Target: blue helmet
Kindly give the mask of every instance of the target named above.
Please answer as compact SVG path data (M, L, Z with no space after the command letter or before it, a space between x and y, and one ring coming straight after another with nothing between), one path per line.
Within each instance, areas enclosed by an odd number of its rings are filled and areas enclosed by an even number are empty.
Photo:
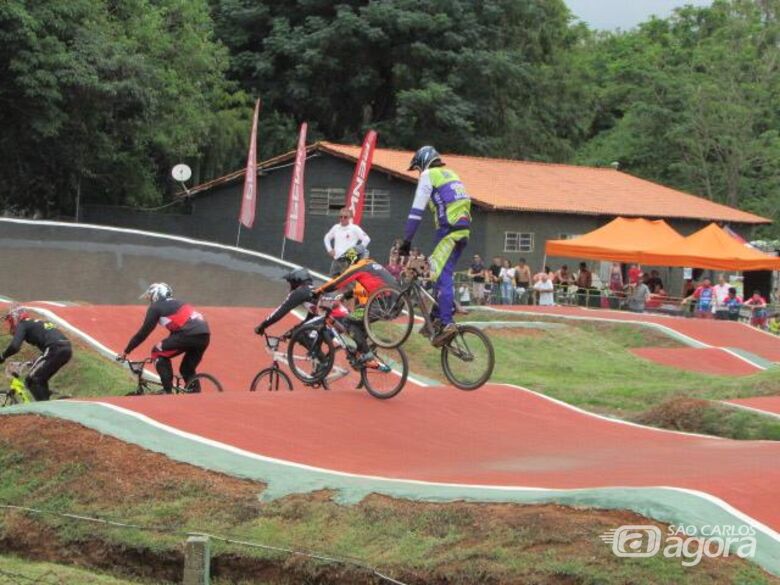
M412 159L408 170L413 170L417 169L424 172L433 162L438 161L441 165L441 159L439 154L433 146L423 146L415 153Z

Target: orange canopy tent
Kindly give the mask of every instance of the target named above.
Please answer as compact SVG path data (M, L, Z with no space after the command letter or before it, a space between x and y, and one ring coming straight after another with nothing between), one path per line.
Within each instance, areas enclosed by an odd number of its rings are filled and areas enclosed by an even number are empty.
M578 258L594 260L607 260L619 262L638 262L643 252L666 245L672 248L684 241L684 237L674 230L664 220L649 220L641 218L628 218L618 217L609 223L585 235L568 240L551 240L546 243L545 251L547 256Z
M750 270L780 270L780 258L766 254L744 244L712 222L704 228L685 238L680 242L660 245L641 254L639 260L644 264L663 266L679 266L709 269L741 271Z

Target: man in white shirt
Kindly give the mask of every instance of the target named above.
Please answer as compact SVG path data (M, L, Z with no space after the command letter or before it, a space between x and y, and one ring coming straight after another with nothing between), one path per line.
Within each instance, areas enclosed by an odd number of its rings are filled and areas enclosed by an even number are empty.
M713 305L712 310L713 314L721 310L726 310L725 301L729 294L729 289L731 285L727 283L724 273L719 275L718 284L713 287L715 291L716 301Z
M352 213L349 208L345 207L339 211L339 223L335 224L324 237L324 243L329 255L333 258L330 271L331 276L339 274L343 271L348 263L344 261L340 260L344 253L351 248L359 244L368 249L371 239L360 227L352 223Z

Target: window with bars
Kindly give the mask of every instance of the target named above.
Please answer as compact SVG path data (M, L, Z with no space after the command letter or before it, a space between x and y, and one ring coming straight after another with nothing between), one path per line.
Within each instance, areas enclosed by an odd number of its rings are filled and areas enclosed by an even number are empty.
M534 247L534 233L512 232L505 232L504 248L504 252L532 252Z
M309 193L309 211L312 215L331 216L337 216L340 209L344 207L346 189L334 188L312 188ZM390 201L389 190L369 189L366 193L363 211L364 217L390 217Z

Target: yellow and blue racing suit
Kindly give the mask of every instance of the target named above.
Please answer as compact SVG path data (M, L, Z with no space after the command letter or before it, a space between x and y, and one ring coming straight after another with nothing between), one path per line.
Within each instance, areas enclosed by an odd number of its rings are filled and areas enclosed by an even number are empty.
M456 264L467 244L470 233L471 215L471 199L455 171L442 167L433 167L422 172L418 183L414 201L405 228L404 239L408 241L412 240L419 226L426 204L432 209L436 228L436 241L434 250L429 258L438 306L433 315L445 325L453 322L454 300L454 288L453 277Z

